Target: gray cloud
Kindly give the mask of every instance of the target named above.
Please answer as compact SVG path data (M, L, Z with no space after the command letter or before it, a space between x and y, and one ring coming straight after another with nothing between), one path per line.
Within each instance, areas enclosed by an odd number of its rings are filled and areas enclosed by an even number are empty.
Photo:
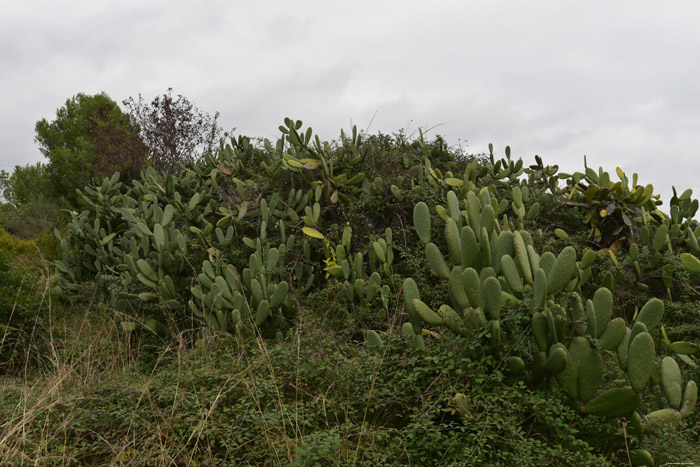
M5 144L0 156L0 168L42 159L33 141L34 122L51 117L67 98L79 92L106 92L118 101L141 93L147 100L171 87L211 113L221 111L221 123L251 136L278 137L277 127L285 116L302 119L324 138L334 138L352 123L389 134L403 127L432 126L452 144L466 143L470 152L484 152L491 141L502 151L506 144L529 162L536 153L567 170L582 170L584 153L591 165L640 173L640 183L653 183L667 197L671 186L699 188L696 136L700 125L699 63L694 58L700 45L696 24L700 16L700 5L687 0L661 6L624 0L617 2L589 1L475 2L449 1L426 4L393 1L340 3L314 1L253 3L218 1L148 1L114 2L27 2L15 5L0 18L0 136Z

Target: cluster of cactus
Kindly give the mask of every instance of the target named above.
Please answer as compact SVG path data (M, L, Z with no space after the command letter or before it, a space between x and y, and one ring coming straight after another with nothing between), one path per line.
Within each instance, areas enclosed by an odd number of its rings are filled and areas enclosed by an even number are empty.
M387 284L382 285L382 273L391 276L391 266L393 262L393 250L391 244L392 237L391 228L386 228L385 237L370 241L368 245L368 255L370 260L366 263L364 255L360 252L353 253L352 242L352 226L346 225L343 230L340 243L333 246L326 241L324 248L327 257L325 270L327 279L342 281L343 293L351 309L355 310L355 304L370 303L377 297L381 298L385 313L388 309L391 290ZM322 234L318 233L322 239Z
M448 250L445 255L431 239L431 213L426 203L417 203L414 212L414 227L420 241L424 243L426 257L434 274L447 282L449 304L441 304L437 311L422 301L416 284L410 277L404 281L403 292L409 322L404 325L403 335L418 348L425 346L421 338L423 324L445 327L459 336L488 335L491 353L504 354L510 347L502 342L504 333L502 318L503 313L528 313L531 320L530 332L535 351L521 355L508 355L503 361L514 376L528 374L533 385L545 382L561 387L581 414L593 414L608 417L633 416L641 404L641 394L651 379L662 384L671 408L652 412L644 418L648 424L671 423L687 416L695 408L697 389L695 382L689 381L681 395L680 371L672 357L666 357L658 365L655 344L651 332L661 321L664 309L662 300L652 298L640 310L631 329L622 318L613 318L613 295L607 287L598 288L592 299L582 300L581 286L591 278L591 267L598 255L588 249L579 262L572 247L565 247L557 257L548 251L540 256L534 248L528 231L514 230L505 217L502 225L495 214L500 211L500 204L486 189L478 193L470 192L461 200L453 190L447 193L447 210L435 206L435 214L447 213L444 234ZM603 380L604 360L608 351L616 351L620 367L626 377L606 389Z
M282 167L287 170L296 173L311 186L320 191L325 199L329 200L333 205L339 201L348 203L352 200L347 193L345 188L362 184L366 178L364 172L358 172L351 177L344 173L336 173L333 160L325 156L333 151L328 142L322 143L317 134L312 142L313 131L311 127L307 128L305 132L300 132L302 125L301 120L293 121L286 117L284 126L280 126L280 130L285 136L290 145L288 153L282 153ZM362 161L358 153L352 155L352 160L347 164L353 166ZM355 127L353 141L357 141L357 131Z
M507 179L511 183L517 183L518 178L522 175L525 170L522 159L518 158L516 162L511 159L511 151L509 145L505 149L505 158L496 160L493 153L493 145L489 144L490 171L493 178L497 180Z
M203 319L212 330L240 334L243 329L252 329L252 323L264 333L271 334L288 329L296 313L295 302L288 299L289 283L280 279L279 274L286 262L287 245L282 244L272 249L268 243L264 248L258 239L256 246L256 251L249 256L249 267L244 269L240 276L233 266L226 264L218 257L203 261L202 272L197 276L198 285L193 286L191 290L192 296L189 305L194 314ZM291 235L288 240L288 245L293 245L295 239Z
M286 119L282 137L275 145L265 140L265 149L256 148L246 137L231 138L230 144L221 143L219 150L183 167L180 175L164 174L148 168L128 186L121 184L118 173L94 187L85 187L80 193L86 206L85 211L72 213L66 238L56 231L63 250L62 257L51 264L57 271L55 282L57 292L79 291L83 282L94 281L108 296L114 308L127 311L151 328L173 316L184 318L183 312L191 310L215 331L234 331L249 316L268 334L287 326L294 312L286 291L304 294L311 290L317 280L321 251L311 249L312 237L322 238L323 218L338 200L349 201L355 189L369 192L371 186L361 171L350 177L335 167L351 168L361 161L361 136L354 127L352 138L345 138L340 161L328 144L311 140L311 130L300 133L301 122ZM391 243L391 230L383 236L370 241L366 261L352 256L349 244L339 249L340 276L349 285L345 293L352 303L382 297L384 309L388 309L389 288L382 284L381 275L391 276L394 255ZM274 177L285 177L292 186L286 199L277 192L264 196ZM261 163L271 177L263 177L245 162L251 158ZM246 268L242 263L240 252L246 247L254 251ZM306 235L299 239L287 234L300 228ZM125 329L134 329L140 326L134 321L124 322ZM243 270L239 282L232 282L236 270ZM247 314L237 293L253 311ZM272 269L270 261L278 253L278 264ZM265 301L271 306L264 314Z
M568 197L571 201L586 208L587 213L583 221L590 226L590 236L599 241L602 239L601 227L611 219L615 218L613 235L616 239L622 236L630 237L634 235L634 220L643 208L656 216L656 206L661 203L658 195L653 195L653 185L642 186L637 184L637 173L633 174L631 186L629 178L620 168L616 168L616 174L620 180L616 182L611 180L609 173L600 168L597 173L587 165L584 158L585 173L576 172L568 178L567 184Z
M541 157L535 154L535 163L525 168L525 172L528 177L527 183L533 190L539 194L545 193L548 189L553 194L557 193L559 189L559 182L560 178L557 174L559 169L558 165L547 165L545 166Z

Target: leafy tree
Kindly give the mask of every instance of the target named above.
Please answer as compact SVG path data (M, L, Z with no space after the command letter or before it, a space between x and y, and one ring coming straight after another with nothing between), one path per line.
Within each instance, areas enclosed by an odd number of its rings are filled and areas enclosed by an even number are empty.
M48 176L46 164L38 163L32 165L16 166L11 175L4 171L0 171L0 201L4 201L0 206L0 228L3 228L13 235L23 238L32 238L46 231L53 229L57 221L59 211L62 206L59 199L55 199L52 195L53 191Z
M29 164L24 167L17 165L11 175L4 171L0 171L0 196L8 203L15 207L19 206L30 201L44 196L50 192L50 187L48 179L47 168L46 164L40 162L33 165Z
M131 118L141 128L141 136L148 149L149 159L155 169L171 173L177 173L182 163L199 159L205 154L214 151L223 131L217 124L218 112L212 117L208 114L202 112L184 96L178 95L176 99L172 95L172 87L167 92L153 99L150 104L145 103L140 93L137 100L132 98L122 101Z
M44 118L36 123L36 140L40 146L40 150L49 160L47 171L55 195L62 196L74 205L77 199L75 189L87 185L93 177L101 177L119 170L125 179L135 176L145 164L146 149L139 137L139 129L107 94L101 93L92 96L80 93L66 101L65 107L58 108L55 121L49 122Z

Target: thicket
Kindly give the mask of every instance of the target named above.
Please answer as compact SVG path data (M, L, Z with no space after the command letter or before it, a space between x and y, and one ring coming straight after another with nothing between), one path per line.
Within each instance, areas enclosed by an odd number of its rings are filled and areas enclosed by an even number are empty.
M29 425L27 442L6 437L15 453L43 449L86 463L208 460L215 462L323 464L503 464L654 465L672 461L697 461L697 367L700 277L698 207L690 189L673 197L666 213L651 184L642 185L618 168L613 176L601 168L568 174L536 157L532 166L510 155L467 155L448 146L443 139L341 132L339 141L323 142L299 121L285 120L278 141L233 137L214 151L166 172L149 167L127 182L115 174L77 191L82 208L71 210L65 228L54 231L61 253L44 264L54 270L50 292L55 308L88 299L100 304L100 319L107 319L142 381L119 387L73 387L60 409L51 410L44 426ZM9 407L6 432L19 423Z

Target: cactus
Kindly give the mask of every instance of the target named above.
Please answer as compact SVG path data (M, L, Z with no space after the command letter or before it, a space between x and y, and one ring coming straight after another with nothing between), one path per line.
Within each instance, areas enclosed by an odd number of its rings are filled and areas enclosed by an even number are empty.
M552 265L548 273L546 268L542 266L542 259L540 265L547 273L547 289L549 294L555 293L570 282L575 271L576 255L575 250L569 246L564 248Z
M414 309L420 318L427 323L431 325L440 326L444 324L444 322L442 318L423 302L419 299L412 299L412 305Z
M492 320L500 320L501 306L501 286L499 281L492 277L488 277L482 285L482 296L484 301L485 309Z
M643 306L639 313L636 321L644 324L647 330L651 330L658 325L662 318L664 311L664 305L662 301L656 298L652 298Z
M403 285L403 295L405 304L405 308L412 326L414 333L419 335L421 331L421 319L415 310L413 303L413 299L420 299L419 291L414 280L410 278L405 278Z
M552 348L548 357L544 364L545 369L551 373L556 374L561 373L565 368L567 364L568 358L567 352L565 347L561 346L562 347L552 347Z
M373 330L370 330L365 333L365 340L367 344L370 349L376 352L382 352L385 346L383 341L377 332Z
M623 387L621 388L612 388L598 395L586 403L583 410L585 414L596 415L608 417L616 417L628 415L638 408L641 403L641 399L638 393L629 387Z
M680 256L681 263L687 270L695 274L700 274L700 260L692 254L686 253L682 253ZM697 245L697 239L694 244ZM694 238L694 234L690 235Z
M687 417L694 411L697 401L698 395L698 391L697 384L691 380L686 385L683 395L682 403L680 407L680 413L683 418Z
M431 242L425 246L425 253L429 264L433 272L438 276L449 280L450 271L439 249L435 244Z
M506 366L509 372L514 375L519 375L523 373L525 369L525 364L521 357L515 356L510 357L506 358Z
M613 350L622 344L628 329L623 318L615 318L609 322L607 327L600 337L600 346L605 350Z
M646 332L641 332L633 338L629 346L628 355L627 371L632 389L636 392L640 392L646 385L652 373L655 354L654 342L650 334Z
M612 294L609 289L603 287L596 290L592 303L593 305L595 316L594 326L589 329L594 337L601 337L607 326L612 315L612 311L613 301Z
M415 205L413 214L414 226L421 242L427 245L431 240L431 221L428 207L424 202L420 202Z
M588 348L581 361L578 371L578 399L585 403L592 399L595 395L602 381L603 375L603 364L602 359L598 351L592 348Z
M679 408L682 400L681 373L677 363L673 358L666 356L661 363L661 379L664 391L671 407L675 409Z
M638 467L647 466L652 467L656 465L653 456L647 450L643 449L635 449L630 452L630 462L633 467Z
M666 408L655 411L646 415L645 418L646 423L651 427L655 429L675 427L682 418L681 413L677 410L670 408Z

